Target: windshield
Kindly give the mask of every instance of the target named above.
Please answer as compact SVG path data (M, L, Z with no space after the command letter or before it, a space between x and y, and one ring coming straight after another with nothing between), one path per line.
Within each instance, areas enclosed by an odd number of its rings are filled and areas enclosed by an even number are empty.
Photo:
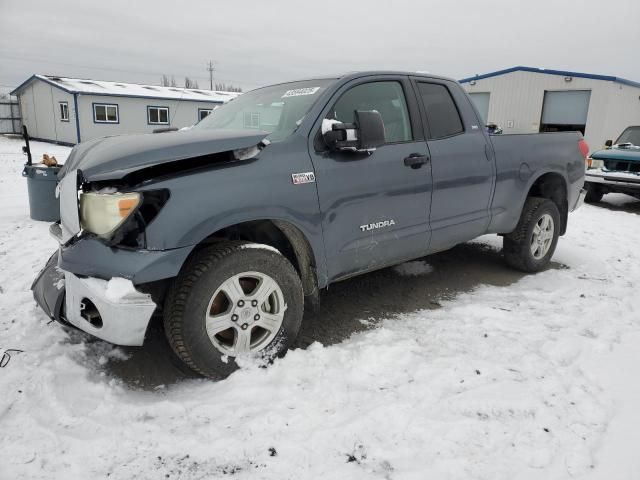
M197 129L256 130L270 132L268 138L273 142L281 141L290 135L296 130L315 101L333 80L324 79L288 83L257 89L241 95L216 109L192 128Z
M632 145L640 146L640 126L636 126L632 127L628 127L620 136L616 142L616 144L629 143L634 144Z

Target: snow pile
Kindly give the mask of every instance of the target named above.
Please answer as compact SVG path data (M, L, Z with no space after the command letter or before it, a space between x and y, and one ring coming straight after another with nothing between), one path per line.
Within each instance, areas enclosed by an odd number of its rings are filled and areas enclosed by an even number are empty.
M226 102L240 95L236 92L216 91L193 89L178 87L169 87L97 80L91 80L45 75L36 75L36 77L72 93L87 93L99 95L117 95L184 100L208 100L212 102Z
M113 303L115 303L140 300L141 297L148 296L136 290L131 280L119 277L114 277L108 281L96 278L90 278L84 279L86 285L98 295Z
M114 277L107 282L105 293L105 297L112 302L117 302L129 296L139 296L139 294L130 280L124 278Z
M485 286L442 302L443 307L385 319L379 328L355 335L341 344L325 347L317 343L304 350L295 350L266 370L250 364L223 381L186 380L150 391L131 389L104 367L125 357L121 349L64 331L37 309L29 291L30 282L56 245L47 237L47 225L27 219L25 182L20 181L19 143L0 138L0 198L7 206L0 214L0 349L22 349L0 373L0 478L68 479L73 478L238 478L283 479L287 478L494 479L634 478L640 464L635 447L640 444L637 408L637 375L640 329L636 292L640 277L637 249L640 215L588 206L571 215L568 235L561 240L555 259L561 267L526 277L508 287ZM33 142L34 152L51 151L51 146ZM498 247L497 237L483 237L477 241Z

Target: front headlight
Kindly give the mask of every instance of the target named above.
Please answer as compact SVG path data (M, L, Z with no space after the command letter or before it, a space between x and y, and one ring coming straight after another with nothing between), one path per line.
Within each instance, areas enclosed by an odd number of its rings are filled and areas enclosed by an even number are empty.
M605 163L601 160L596 160L588 156L587 161L587 168L590 169L598 169L603 167Z
M80 195L80 220L82 228L99 236L107 238L133 213L138 206L141 200L141 195L138 193L103 193L87 192Z

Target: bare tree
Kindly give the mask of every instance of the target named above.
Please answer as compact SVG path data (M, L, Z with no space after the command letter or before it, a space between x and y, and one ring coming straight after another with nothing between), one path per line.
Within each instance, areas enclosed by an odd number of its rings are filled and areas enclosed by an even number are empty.
M215 90L220 91L234 92L238 92L238 93L242 92L242 88L241 87L237 87L231 84L221 83L216 83L215 86Z
M195 89L199 88L197 81L193 80L192 81L189 77L185 77L184 87L190 89Z
M168 75L163 74L162 77L161 82L161 86L168 87L177 87L177 83L174 76L169 77Z

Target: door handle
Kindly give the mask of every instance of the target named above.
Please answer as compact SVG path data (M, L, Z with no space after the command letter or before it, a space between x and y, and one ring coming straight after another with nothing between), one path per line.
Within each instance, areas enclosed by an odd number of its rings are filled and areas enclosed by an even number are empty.
M411 169L416 169L421 168L422 165L428 163L430 159L429 155L421 154L417 153L413 153L404 159L404 165L413 168Z

